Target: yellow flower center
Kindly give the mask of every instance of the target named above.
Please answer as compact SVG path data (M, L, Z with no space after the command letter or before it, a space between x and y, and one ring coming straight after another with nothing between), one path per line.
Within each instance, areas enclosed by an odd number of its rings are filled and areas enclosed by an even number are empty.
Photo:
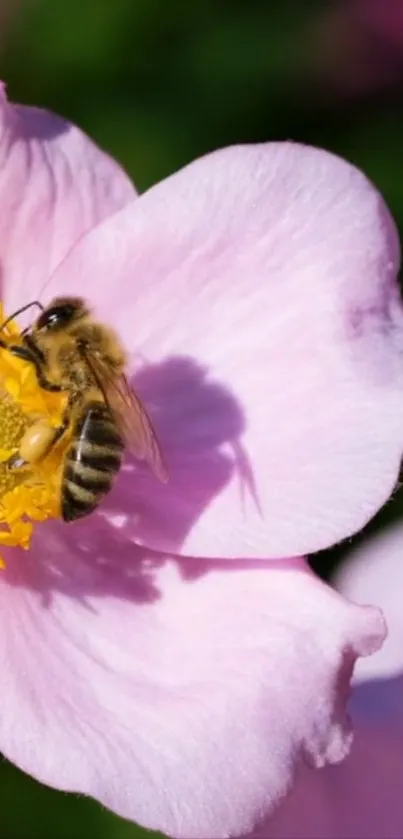
M60 424L66 401L66 394L49 393L39 387L34 366L14 356L6 350L0 349L0 546L20 546L25 549L29 549L33 528L33 522L58 517L60 513L60 496L63 456L68 443L68 434L37 464L12 469L7 463L8 458L18 451L20 441L30 425L40 419L55 427ZM1 334L9 342L15 344L21 343L21 335L16 325L10 322ZM0 303L0 324L4 319L3 309ZM4 561L0 554L0 567L4 567Z

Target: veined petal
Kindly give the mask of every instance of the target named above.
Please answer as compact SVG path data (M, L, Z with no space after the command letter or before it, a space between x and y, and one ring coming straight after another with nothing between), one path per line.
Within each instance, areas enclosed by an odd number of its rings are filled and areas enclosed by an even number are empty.
M116 531L98 528L98 555L93 555L94 526L80 527L80 536L67 529L67 537L60 537L58 527L47 525L49 558L45 561L34 548L23 558L15 553L0 577L0 599L5 632L0 635L0 669L6 674L0 695L0 749L9 759L40 780L57 787L89 794L124 816L180 839L238 836L246 832L276 805L292 782L295 768L302 756L316 767L341 760L349 749L350 736L344 710L345 696L355 657L373 652L383 640L383 624L376 610L354 607L313 576L301 559L274 563L179 560L120 545Z
M87 293L100 317L116 326L133 357L134 382L153 418L171 471L166 487L129 464L104 512L122 515L133 540L160 549L201 556L282 557L316 550L337 541L362 527L389 496L397 477L403 442L402 310L397 295L398 244L395 227L379 194L358 170L324 151L286 143L226 149L201 159L154 188L83 239L56 273L46 292L50 295L67 288Z
M25 303L38 297L50 274L83 233L134 198L135 192L130 180L121 168L74 125L56 115L39 109L12 104L7 101L4 86L0 92L0 235L2 298L9 313Z

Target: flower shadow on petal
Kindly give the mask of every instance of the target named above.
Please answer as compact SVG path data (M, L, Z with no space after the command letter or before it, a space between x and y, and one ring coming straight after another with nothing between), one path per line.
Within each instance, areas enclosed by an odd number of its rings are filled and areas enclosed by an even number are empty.
M59 137L63 134L67 134L75 130L73 125L65 122L63 118L53 113L50 120L48 112L35 107L25 106L18 106L13 106L16 114L20 114L24 118L24 122L21 122L21 128L27 138L43 140L50 140ZM29 114L29 131L27 128L26 115Z
M29 555L17 558L11 550L2 579L11 584L33 588L42 593L45 602L54 590L79 599L94 596L115 596L139 602L150 602L159 596L153 582L153 568L165 560L165 555L147 548L147 529L163 527L165 533L170 532L173 552L216 493L229 481L237 468L240 478L240 496L245 488L253 493L253 476L239 439L244 427L242 411L234 397L221 385L208 381L206 371L190 359L175 357L158 364L145 366L135 377L132 383L145 402L155 424L168 466L170 478L167 484L162 484L141 464L128 455L113 490L96 511L86 518L68 525L58 521L49 521L38 526ZM20 561L24 567L20 574Z
M302 567L300 558L290 559L285 565L284 560L247 560L204 559L193 557L173 557L127 541L117 528L105 521L101 516L96 515L90 519L78 523L74 529L57 522L45 523L42 533L26 556L11 557L0 578L10 585L37 591L44 608L51 604L53 594L62 594L81 602L83 606L93 612L97 611L96 602L99 597L116 598L137 604L149 604L159 599L161 594L158 584L158 570L168 561L174 560L183 581L190 584L206 574L216 570L236 572L253 568L262 571L273 570L308 572Z
M141 547L126 539L120 529L109 523L101 515L95 514L91 517L68 527L61 522L50 521L45 523L41 531L33 541L32 547L26 556L13 557L11 552L2 578L8 584L37 591L44 607L51 605L53 593L63 594L79 601L92 611L96 611L93 599L104 597L119 598L137 603L150 603L159 598L159 591L154 582L154 570L165 562L166 556Z

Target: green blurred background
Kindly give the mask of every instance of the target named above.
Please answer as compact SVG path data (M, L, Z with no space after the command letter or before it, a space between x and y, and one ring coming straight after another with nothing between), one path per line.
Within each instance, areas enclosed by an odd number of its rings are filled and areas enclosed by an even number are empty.
M81 126L124 165L141 191L200 154L233 142L293 139L324 146L355 162L378 184L402 229L403 221L403 3L393 0L197 0L29 0L0 0L0 74L7 82L11 99L53 109ZM93 839L125 839L148 834L106 812L94 802L45 789L4 762L0 765L1 817L0 836L5 839L70 839L83 836ZM328 570L341 556L342 548L313 563ZM400 502L388 506L386 517L394 517L403 508ZM382 517L370 527L379 527Z

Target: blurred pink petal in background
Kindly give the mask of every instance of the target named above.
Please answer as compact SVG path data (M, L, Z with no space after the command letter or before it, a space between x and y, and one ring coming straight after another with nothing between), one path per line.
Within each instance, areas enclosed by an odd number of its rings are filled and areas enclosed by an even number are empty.
M355 736L351 752L342 766L329 768L320 773L314 773L308 769L301 770L298 781L291 796L276 814L256 836L266 839L388 839L400 839L403 834L403 811L402 790L403 768L403 620L402 599L403 577L403 524L392 526L381 535L369 539L347 558L338 582L339 590L343 595L360 604L375 603L382 608L388 625L388 637L381 650L373 656L358 663L355 674L351 705L351 710Z
M367 26L371 28L392 45L403 48L403 6L400 0L353 0L353 6L355 5L357 16L360 15L362 20L367 22Z
M401 0L338 0L329 4L324 3L313 28L312 37L315 44L317 85L347 98L374 92L403 82L403 5Z

